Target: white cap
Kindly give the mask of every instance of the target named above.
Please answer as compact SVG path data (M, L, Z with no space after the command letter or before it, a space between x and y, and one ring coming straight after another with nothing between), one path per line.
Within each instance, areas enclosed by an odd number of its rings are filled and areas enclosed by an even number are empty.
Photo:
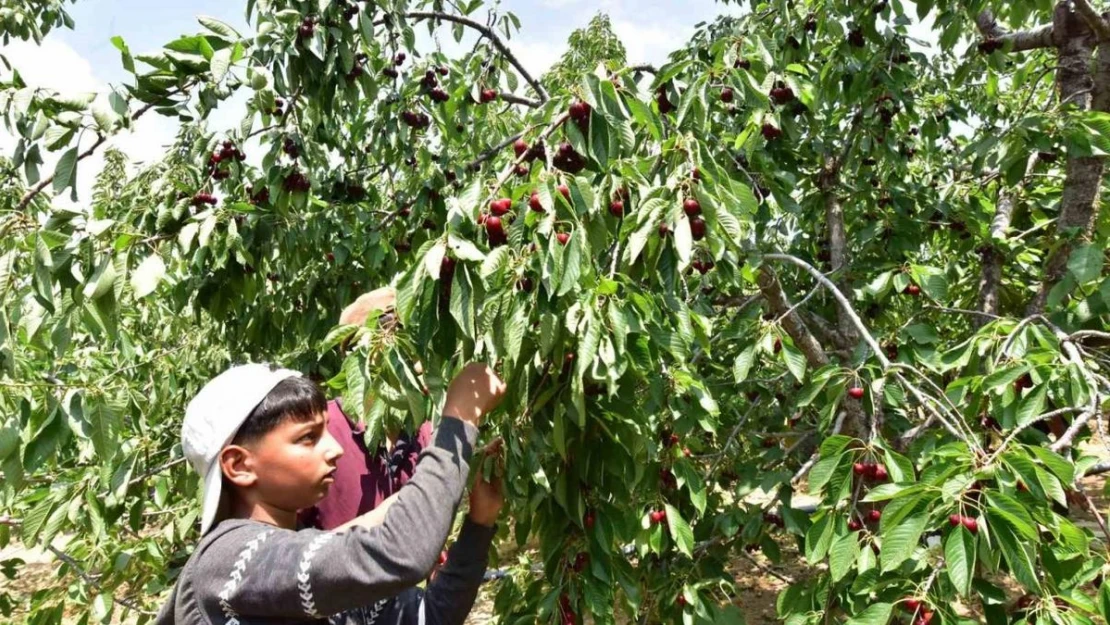
M249 415L282 380L302 375L289 369L275 369L263 364L248 364L230 368L207 383L188 405L182 427L182 443L185 456L200 476L203 484L203 505L201 519L201 535L205 534L215 522L221 501L222 472L217 461L220 451L229 444Z

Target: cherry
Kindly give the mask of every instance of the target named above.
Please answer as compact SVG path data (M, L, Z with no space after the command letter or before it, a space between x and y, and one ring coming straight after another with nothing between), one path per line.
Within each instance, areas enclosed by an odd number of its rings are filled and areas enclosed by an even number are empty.
M513 144L514 153L517 157L521 156L529 150L529 145L522 139L517 139Z
M917 296L920 294L921 290L919 286L915 284L911 284L906 287L905 291L908 295L913 296Z
M494 199L489 203L490 213L496 216L500 216L504 215L510 211L512 206L512 200L507 198Z
M917 599L909 598L904 601L903 607L908 611L912 612L916 612L921 605L921 601Z
M660 223L657 230L660 237L665 237L670 234L670 229L667 223Z
M734 68L748 70L751 68L751 61L746 59L738 59L734 64Z
M684 607L687 605L687 601L683 593L676 596L676 602L680 607Z
M485 220L484 224L488 235L492 244L499 245L505 242L505 235L502 223L500 217L493 215L489 215Z
M563 232L559 232L556 236L558 242L562 245L567 245L570 239L569 233Z
M687 198L683 203L683 209L686 215L690 217L695 217L701 214L701 209L700 204L695 198Z
M881 465L876 465L874 471L873 478L877 481L885 481L888 477L888 472L886 468Z
M858 462L853 464L853 473L858 476L864 476L868 471L868 467L863 463Z
M333 262L335 261L335 257L334 253L330 252L329 251L326 255L328 262Z
M766 141L772 141L782 136L783 131L770 122L763 124L760 132Z
M382 74L390 78L395 79L399 77L399 73L395 69L391 67L387 67L382 70Z
M565 184L561 184L557 186L558 192L566 199L568 203L571 202L571 193L569 187Z
M962 521L963 516L956 514L951 514L948 518L949 524L954 527L960 525Z
M589 554L585 552L579 552L574 560L573 569L576 572L580 572L584 570L589 564Z
M862 523L856 519L852 519L848 522L847 526L850 531L858 531L862 529Z
M853 387L848 390L848 395L854 399L859 400L863 398L865 393L864 389L860 387Z
M524 277L519 280L518 285L521 290L526 293L532 292L534 285L532 279L528 277Z
M869 511L867 517L867 521L871 523L878 522L881 518L881 511L876 509L872 509L874 510Z
M609 206L609 210L610 214L619 219L619 218L623 217L624 211L624 205L622 201L618 200L613 200Z
M721 90L720 96L720 100L725 103L729 103L733 102L734 96L734 91L730 88L727 87Z
M666 514L665 510L655 510L650 513L649 518L653 524L659 524L663 522L666 518Z
M695 241L704 239L706 232L706 225L705 221L698 217L694 217L690 219L690 225L692 236Z
M594 511L587 511L583 519L585 528L588 529L592 529L594 526L596 521Z
M493 89L483 89L480 93L480 103L488 103L497 100L498 96L498 92Z
M977 534L979 529L977 519L969 517L963 517L961 520L963 525L967 530L973 534Z
M545 212L539 195L537 191L532 191L529 201L529 205L531 210L538 213L542 213Z
M444 256L441 262L441 268L440 272L441 276L448 276L453 275L456 265L456 260L448 256Z

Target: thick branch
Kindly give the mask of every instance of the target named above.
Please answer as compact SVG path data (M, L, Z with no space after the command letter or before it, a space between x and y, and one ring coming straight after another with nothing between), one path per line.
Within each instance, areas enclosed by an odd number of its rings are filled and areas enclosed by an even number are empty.
M782 326L791 337L796 345L805 355L810 366L817 368L827 365L829 360L822 346L814 337L796 311L791 311L792 306L775 273L770 267L764 266L760 270L757 280L759 287L771 310L776 316L782 318Z
M465 17L437 11L428 12L418 11L406 13L407 17L414 19L427 19L440 20L458 23L478 31L491 42L494 46L513 66L524 80L531 86L538 96L541 103L546 103L549 97L542 85L532 77L522 64L493 29L485 25Z
M1072 0L1077 13L1080 15L1091 29L1103 41L1110 39L1110 23L1091 6L1087 0Z
M541 102L520 96L507 92L502 92L498 95L500 99L506 102L523 105L533 108L538 108L543 105Z
M977 25L980 31L986 38L996 40L1004 44L1006 51L1017 52L1053 47L1054 28L1052 24L1025 31L1010 33L999 26L990 11L985 11L977 18Z

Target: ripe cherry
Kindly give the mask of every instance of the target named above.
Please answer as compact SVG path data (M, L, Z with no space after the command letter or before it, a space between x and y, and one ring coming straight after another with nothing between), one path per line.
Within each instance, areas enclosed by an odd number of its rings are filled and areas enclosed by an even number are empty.
M912 598L904 600L903 606L907 611L914 612L919 608L921 604L920 600Z
M853 473L858 476L864 476L867 472L867 466L863 463L858 462L853 464Z
M538 192L533 191L530 197L529 202L530 209L535 212L540 213L545 212Z
M613 200L609 206L609 210L610 214L619 219L619 218L623 217L624 211L624 205L622 201L618 200Z
M507 198L500 198L491 201L489 205L491 215L500 216L504 215L510 211L512 206L512 200Z
M867 517L867 521L871 523L878 522L881 518L881 511L876 509L872 509L874 510L869 511Z
M888 477L888 471L884 466L880 465L876 465L874 471L873 478L877 481L885 481Z
M558 242L562 245L567 245L570 239L570 234L565 232L559 232L556 236Z
M513 149L516 156L519 157L521 156L529 150L529 145L522 139L517 139L513 144Z
M655 510L650 513L650 519L653 524L659 524L663 522L666 518L666 514L665 510Z
M863 398L865 393L864 389L860 387L853 387L848 390L848 395L854 399L859 400Z
M558 191L569 203L571 200L571 193L569 187L565 184L561 184L556 187Z
M720 96L720 100L725 103L729 103L733 102L734 97L734 93L732 89L726 87L721 91Z
M973 534L977 534L979 529L977 519L969 517L963 517L962 522L963 526L970 532Z
M862 529L862 523L856 519L852 519L848 522L847 526L850 531L858 531Z
M683 209L686 215L690 217L695 217L701 214L701 209L700 204L695 198L687 198L683 203Z
M915 284L911 284L906 287L905 292L909 295L913 296L917 296L920 294L921 290L919 286Z
M963 516L956 514L951 514L948 518L949 524L954 527L960 525L962 521Z
M695 241L704 239L706 232L706 225L705 221L698 217L690 218L690 227L692 236Z

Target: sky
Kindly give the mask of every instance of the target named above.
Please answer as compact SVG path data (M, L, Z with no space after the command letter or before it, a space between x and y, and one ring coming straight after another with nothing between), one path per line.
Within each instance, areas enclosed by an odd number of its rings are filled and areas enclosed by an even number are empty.
M53 30L39 47L32 43L16 42L0 50L30 84L69 93L98 92L105 95L110 87L126 84L129 76L122 67L119 54L109 40L115 35L122 36L134 54L152 52L181 35L202 31L196 20L197 15L216 17L246 34L252 31L245 19L246 0L79 0L69 8L76 28ZM722 14L738 14L740 8L708 0L510 0L486 5L514 13L521 20L521 29L508 44L532 75L542 74L561 54L572 31L585 26L597 12L607 13L627 50L629 63L663 63L668 53L684 44L699 24ZM149 162L159 157L175 135L177 121L149 113L137 122L132 131L114 137L109 144L122 149L135 163ZM104 163L99 153L79 163L77 187L83 201L87 198L96 173ZM242 109L232 99L212 117L210 128L229 128L236 124ZM11 155L15 142L0 129L0 152ZM61 152L46 155L42 171L49 173ZM95 140L90 135L82 141L82 150ZM455 43L445 32L445 48Z

